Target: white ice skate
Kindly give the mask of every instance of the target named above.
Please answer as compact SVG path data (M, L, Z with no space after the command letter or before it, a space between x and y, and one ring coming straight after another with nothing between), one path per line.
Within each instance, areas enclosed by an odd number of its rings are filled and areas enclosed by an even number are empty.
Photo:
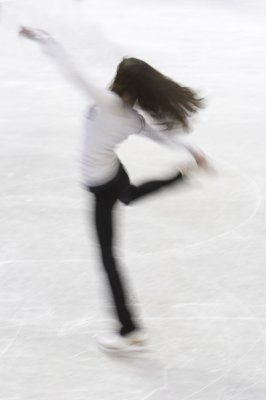
M124 336L117 333L101 335L96 338L98 344L101 350L108 352L127 351L149 351L148 340L148 335L145 331L141 330L136 330Z

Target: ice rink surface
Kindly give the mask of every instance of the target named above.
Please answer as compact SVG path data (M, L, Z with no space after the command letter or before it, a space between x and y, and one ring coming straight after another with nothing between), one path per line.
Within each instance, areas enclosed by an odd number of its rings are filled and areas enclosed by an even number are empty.
M6 1L0 3L0 47L1 51L0 90L1 221L0 286L0 400L266 400L265 334L266 324L266 258L265 241L266 187L265 86L266 80L265 31L266 2L254 0L182 0L178 1L124 0L30 0ZM152 350L148 353L110 356L99 352L93 337L114 327L113 312L98 259L97 246L91 221L93 203L91 196L81 188L78 162L83 113L91 102L62 77L58 69L40 50L37 44L18 38L17 31L20 24L46 29L58 39L98 84L106 86L113 76L117 64L125 54L142 58L179 82L198 89L207 100L207 108L200 113L191 137L211 157L217 172L211 175L201 174L186 187L170 189L131 207L118 207L117 253L130 287L130 300L150 334ZM188 155L162 148L150 141L132 137L119 148L118 153L134 182L170 175Z

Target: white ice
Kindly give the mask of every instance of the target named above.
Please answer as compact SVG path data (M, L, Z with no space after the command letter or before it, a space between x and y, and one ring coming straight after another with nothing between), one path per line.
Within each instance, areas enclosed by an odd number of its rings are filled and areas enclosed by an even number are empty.
M266 188L265 85L266 81L265 28L266 2L256 0L156 0L44 0L5 1L0 3L0 134L1 176L0 333L0 400L13 400L265 400L266 258L265 242ZM93 336L114 327L113 312L99 263L96 242L91 224L92 200L79 184L78 151L82 129L82 114L87 106L87 100L61 76L55 65L41 53L36 44L19 38L17 32L20 24L43 28L51 32L90 73L98 84L106 86L113 76L117 64L124 54L142 58L176 80L200 90L209 105L199 116L191 137L211 158L217 174L200 175L184 189L174 188L128 208L118 206L117 253L130 287L130 300L151 335L151 353L110 356L98 352ZM119 149L119 154L134 182L170 175L186 156L180 152L171 152L148 141L132 138Z

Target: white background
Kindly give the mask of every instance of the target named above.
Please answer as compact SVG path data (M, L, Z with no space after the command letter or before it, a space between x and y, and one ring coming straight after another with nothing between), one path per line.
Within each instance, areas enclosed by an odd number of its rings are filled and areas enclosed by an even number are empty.
M0 2L0 165L1 187L0 228L1 242L0 265L0 400L125 400L266 400L265 366L266 289L265 211L266 171L265 106L266 94L265 21L266 7L264 1L219 1L83 0L23 0ZM207 107L198 117L191 140L200 145L211 158L217 174L201 175L187 187L170 189L129 208L118 206L117 213L117 249L119 261L129 283L130 301L151 336L152 352L145 354L106 356L96 348L94 335L114 328L113 315L97 251L97 246L91 221L93 206L92 197L81 188L78 162L83 114L90 102L78 90L65 80L51 60L42 54L37 44L18 37L18 27L22 24L46 29L60 41L95 82L105 87L112 79L117 64L124 55L142 58L177 81L197 89L207 99ZM140 138L131 138L117 150L134 183L147 179L171 175L188 155L166 149Z

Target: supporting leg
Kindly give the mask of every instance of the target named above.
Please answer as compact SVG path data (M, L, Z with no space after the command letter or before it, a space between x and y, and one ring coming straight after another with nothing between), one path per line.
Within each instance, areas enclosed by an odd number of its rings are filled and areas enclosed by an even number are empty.
M117 264L113 252L113 209L116 199L113 200L101 198L102 196L96 196L95 221L96 229L99 241L102 260L106 275L109 282L113 299L115 304L117 315L122 326L120 333L125 334L129 333L137 327L133 320L127 303L125 287L119 272Z

